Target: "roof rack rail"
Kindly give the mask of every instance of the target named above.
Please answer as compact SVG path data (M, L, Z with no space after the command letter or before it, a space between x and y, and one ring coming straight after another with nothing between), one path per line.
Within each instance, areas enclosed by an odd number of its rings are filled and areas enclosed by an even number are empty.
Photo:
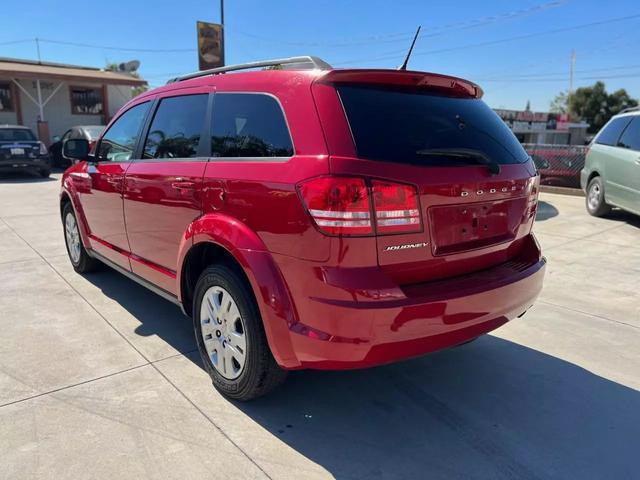
M617 114L619 114L631 112L635 111L639 111L640 110L640 106L635 106L637 107L629 107L622 110Z
M325 70L332 69L331 65L319 58L314 56L298 56L293 57L252 62L215 68L192 73L170 79L167 83L172 83L200 77L204 76L213 75L229 72L264 67L287 65L291 69L316 69Z

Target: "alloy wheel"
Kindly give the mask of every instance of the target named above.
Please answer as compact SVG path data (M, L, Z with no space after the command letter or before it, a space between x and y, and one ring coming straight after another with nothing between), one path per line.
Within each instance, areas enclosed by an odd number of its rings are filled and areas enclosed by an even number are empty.
M245 330L245 325L236 302L227 290L219 286L212 286L205 293L202 300L200 312L200 329L205 348L209 359L217 372L225 378L231 380L239 377L246 363L247 345Z
M81 242L77 223L73 214L70 212L66 214L65 223L65 233L67 244L67 248L71 259L74 264L76 264L80 261L81 251Z
M589 190L588 197L588 205L591 210L596 210L601 203L601 199L602 191L598 183L594 182Z

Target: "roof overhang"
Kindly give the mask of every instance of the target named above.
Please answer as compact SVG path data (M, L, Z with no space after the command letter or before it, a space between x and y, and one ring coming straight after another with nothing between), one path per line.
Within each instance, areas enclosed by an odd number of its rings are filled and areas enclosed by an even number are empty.
M47 80L54 80L71 82L137 86L148 84L145 80L133 77L125 73L93 69L77 68L4 61L0 61L0 78L34 79Z

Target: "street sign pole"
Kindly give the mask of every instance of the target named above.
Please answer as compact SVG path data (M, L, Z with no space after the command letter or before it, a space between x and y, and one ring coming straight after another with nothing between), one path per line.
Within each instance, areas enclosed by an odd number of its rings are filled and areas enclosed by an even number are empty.
M226 65L225 64L225 38L224 15L224 0L220 0L220 12L221 34L221 39L222 43L221 47L222 66Z

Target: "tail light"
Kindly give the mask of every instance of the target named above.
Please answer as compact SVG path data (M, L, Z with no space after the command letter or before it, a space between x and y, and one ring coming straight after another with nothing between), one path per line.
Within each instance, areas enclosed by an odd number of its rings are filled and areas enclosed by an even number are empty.
M372 180L370 186L363 178L351 177L320 177L302 183L299 187L300 194L315 223L322 232L335 235L372 235L374 231L378 234L409 233L422 231L417 193L415 186Z
M378 181L373 180L372 187L376 219L377 233L381 234L388 233L411 233L421 231L420 212L418 206L417 190L414 186Z
M300 187L300 192L310 214L321 231L331 234L363 235L373 233L370 215L369 189L362 178L333 177L322 177L303 183Z

